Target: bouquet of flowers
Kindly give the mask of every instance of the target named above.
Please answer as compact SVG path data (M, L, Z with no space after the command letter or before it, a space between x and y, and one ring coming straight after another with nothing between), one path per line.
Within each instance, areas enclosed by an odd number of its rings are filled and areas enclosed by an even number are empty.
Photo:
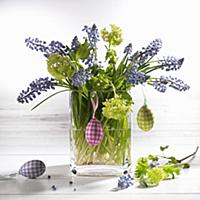
M43 92L58 87L65 88L47 98L47 99L63 91L71 91L71 113L72 117L71 138L73 142L74 161L76 165L91 164L99 164L122 165L127 161L130 163L130 139L131 131L129 115L133 102L130 92L131 88L140 84L153 86L158 92L164 92L170 87L179 91L186 91L190 87L180 79L169 76L165 76L155 77L152 72L156 70L171 71L180 69L183 63L184 59L178 59L173 56L169 56L158 59L154 59L162 47L162 43L160 39L155 39L146 47L140 48L142 49L132 54L132 43L128 44L124 50L124 56L120 59L117 54L116 47L122 43L122 30L114 24L110 25L110 29L104 28L99 32L95 23L92 27L84 26L83 31L86 35L80 40L76 35L73 39L70 46L65 45L58 41L52 41L48 44L44 41L30 37L25 40L27 47L40 52L44 55L47 61L47 68L52 77L41 78L37 79L30 83L29 87L21 92L17 99L21 103L27 103L35 98ZM144 104L138 112L137 117L138 127L144 131L149 131L153 126L153 115L146 102ZM101 38L105 44L106 51L105 56L105 60L101 62L98 56L99 50L97 46ZM45 99L34 107L36 107L46 100Z

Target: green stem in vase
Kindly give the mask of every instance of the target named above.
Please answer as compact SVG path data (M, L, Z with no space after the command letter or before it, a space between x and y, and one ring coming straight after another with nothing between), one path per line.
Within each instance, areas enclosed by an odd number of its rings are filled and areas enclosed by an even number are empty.
M128 122L127 117L122 118L124 119L117 120L105 118L102 114L102 104L110 93L102 94L99 102L100 106L97 110L96 115L101 118L102 125L104 130L104 135L101 144L94 146L87 144L85 137L85 130L88 123L92 116L92 107L89 98L84 98L80 93L72 94L72 116L74 123L74 130L72 131L75 147L76 163L77 165L92 164L106 164L119 165L123 165L126 155L130 150L130 136L128 126Z

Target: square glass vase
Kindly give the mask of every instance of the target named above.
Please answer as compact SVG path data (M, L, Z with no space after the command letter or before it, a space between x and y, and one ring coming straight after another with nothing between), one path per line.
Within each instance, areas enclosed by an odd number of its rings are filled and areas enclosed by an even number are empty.
M131 115L130 113L125 116L120 120L108 119L102 115L103 102L114 95L112 92L98 92L99 105L95 115L98 120L100 121L103 128L103 137L100 143L96 145L92 145L87 143L86 138L86 127L88 123L92 117L93 113L93 108L90 99L81 92L70 92L70 106L69 104L70 110L70 166L72 174L76 175L89 176L118 176L122 175L126 171L131 171L132 153L132 146L131 123Z

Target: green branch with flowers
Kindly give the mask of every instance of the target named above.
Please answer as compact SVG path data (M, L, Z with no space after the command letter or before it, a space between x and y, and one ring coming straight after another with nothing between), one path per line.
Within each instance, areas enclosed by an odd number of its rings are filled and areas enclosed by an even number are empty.
M165 146L160 146L160 151L163 153L159 155L149 155L146 157L140 157L137 161L134 172L134 175L135 181L139 183L140 187L153 187L159 185L160 182L164 180L168 180L173 179L178 175L180 174L182 169L186 169L190 167L190 164L187 162L182 162L189 158L193 158L196 154L199 148L199 146L198 145L195 151L195 152L181 159L177 159L176 157L172 156L167 156L166 157L165 152L169 147L169 145Z

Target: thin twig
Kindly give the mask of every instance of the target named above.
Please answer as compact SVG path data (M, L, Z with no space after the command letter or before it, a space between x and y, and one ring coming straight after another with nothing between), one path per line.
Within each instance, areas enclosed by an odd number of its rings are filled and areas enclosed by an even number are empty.
M179 160L176 160L180 163L185 160L193 156L195 156L199 148L199 146L197 146L195 152Z

